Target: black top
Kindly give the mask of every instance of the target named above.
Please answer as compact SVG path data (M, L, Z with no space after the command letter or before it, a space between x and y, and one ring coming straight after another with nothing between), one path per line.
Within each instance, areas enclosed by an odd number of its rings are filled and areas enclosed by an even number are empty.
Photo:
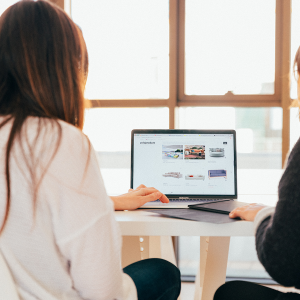
M272 278L282 285L287 286L294 286L300 289L300 139L299 139L290 154L286 168L280 181L278 189L279 199L273 216L265 219L260 225L256 233L256 248L259 259Z

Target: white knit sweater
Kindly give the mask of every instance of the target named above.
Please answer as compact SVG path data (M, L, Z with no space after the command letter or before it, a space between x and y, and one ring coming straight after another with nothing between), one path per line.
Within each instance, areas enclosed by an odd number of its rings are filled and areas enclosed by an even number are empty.
M21 135L22 145L15 141L10 161L11 197L11 205L9 217L5 229L0 238L0 248L15 280L20 298L26 300L71 300L87 299L92 300L137 299L136 288L131 278L121 271L121 238L118 226L114 218L112 202L106 193L97 162L95 151L91 148L89 157L88 139L76 127L60 121L62 132L59 148L55 154L60 129L49 120L29 117L23 127ZM11 121L0 130L0 221L2 224L6 203L5 150L12 123ZM31 170L36 174L36 183L47 169L39 186L36 205L33 204L33 192ZM39 126L40 132L38 139L35 138ZM1 116L0 123L4 120ZM50 161L55 152L54 158Z

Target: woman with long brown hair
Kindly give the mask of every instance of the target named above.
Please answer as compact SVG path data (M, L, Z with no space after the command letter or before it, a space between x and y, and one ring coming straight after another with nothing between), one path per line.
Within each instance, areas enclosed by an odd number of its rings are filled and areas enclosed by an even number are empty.
M0 17L0 202L0 220L1 224L0 249L10 269L21 299L41 299L45 300L64 299L136 299L137 295L141 299L177 299L180 291L180 274L178 269L168 262L156 259L139 262L127 267L122 271L120 258L121 238L113 213L114 209L135 209L147 202L158 198L163 202L169 202L165 196L155 189L142 186L124 195L110 198L106 194L97 162L96 155L88 139L82 132L84 117L85 100L83 95L88 71L88 55L81 31L63 10L46 1L23 0L8 8Z

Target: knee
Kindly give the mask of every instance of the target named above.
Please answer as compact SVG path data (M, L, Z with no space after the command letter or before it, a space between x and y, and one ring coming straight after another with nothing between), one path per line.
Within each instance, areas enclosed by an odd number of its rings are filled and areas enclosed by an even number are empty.
M153 258L155 259L151 259L151 263L157 263L158 267L162 273L163 276L167 276L166 277L171 275L175 281L176 280L179 283L181 283L181 274L179 269L173 264L163 259Z
M173 264L163 259L156 258L153 258L149 259L143 260L144 264L144 268L145 267L149 270L151 270L160 276L162 279L167 280L167 279L175 283L181 284L181 275L179 269Z
M155 258L151 258L136 262L124 268L124 272L133 276L140 277L141 275L145 276L146 275L151 275L152 278L160 278L164 281L168 280L171 281L181 283L181 275L179 269L173 264L163 259Z
M243 281L231 281L221 285L216 291L213 300L224 300L231 299L235 298L232 296L234 295L237 288L241 283Z
M124 268L124 272L128 274L134 281L138 291L139 298L144 299L177 299L180 293L181 287L181 275L179 270L176 266L169 262L165 260L156 258L147 259L136 262Z
M148 262L154 265L156 264L157 266L157 272L159 272L159 277L161 282L164 283L165 291L165 295L161 298L164 299L177 299L180 293L181 289L181 274L178 268L173 264L165 260L161 259L152 259Z

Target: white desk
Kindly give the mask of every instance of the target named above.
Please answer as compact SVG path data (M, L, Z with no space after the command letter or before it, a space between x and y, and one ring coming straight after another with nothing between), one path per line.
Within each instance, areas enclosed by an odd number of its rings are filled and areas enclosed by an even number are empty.
M200 256L198 273L196 279L196 284L195 299L212 300L214 292L219 286L225 282L230 236L253 236L253 223L244 221L222 224L216 224L167 218L151 213L140 210L134 211L115 212L116 218L120 226L123 237L123 266L141 259L151 257L160 257L175 263L175 259L171 240L171 236L200 236ZM277 190L278 182L282 174L282 170L239 170L238 177L239 200L245 202L257 202L269 205L274 205L277 200Z

